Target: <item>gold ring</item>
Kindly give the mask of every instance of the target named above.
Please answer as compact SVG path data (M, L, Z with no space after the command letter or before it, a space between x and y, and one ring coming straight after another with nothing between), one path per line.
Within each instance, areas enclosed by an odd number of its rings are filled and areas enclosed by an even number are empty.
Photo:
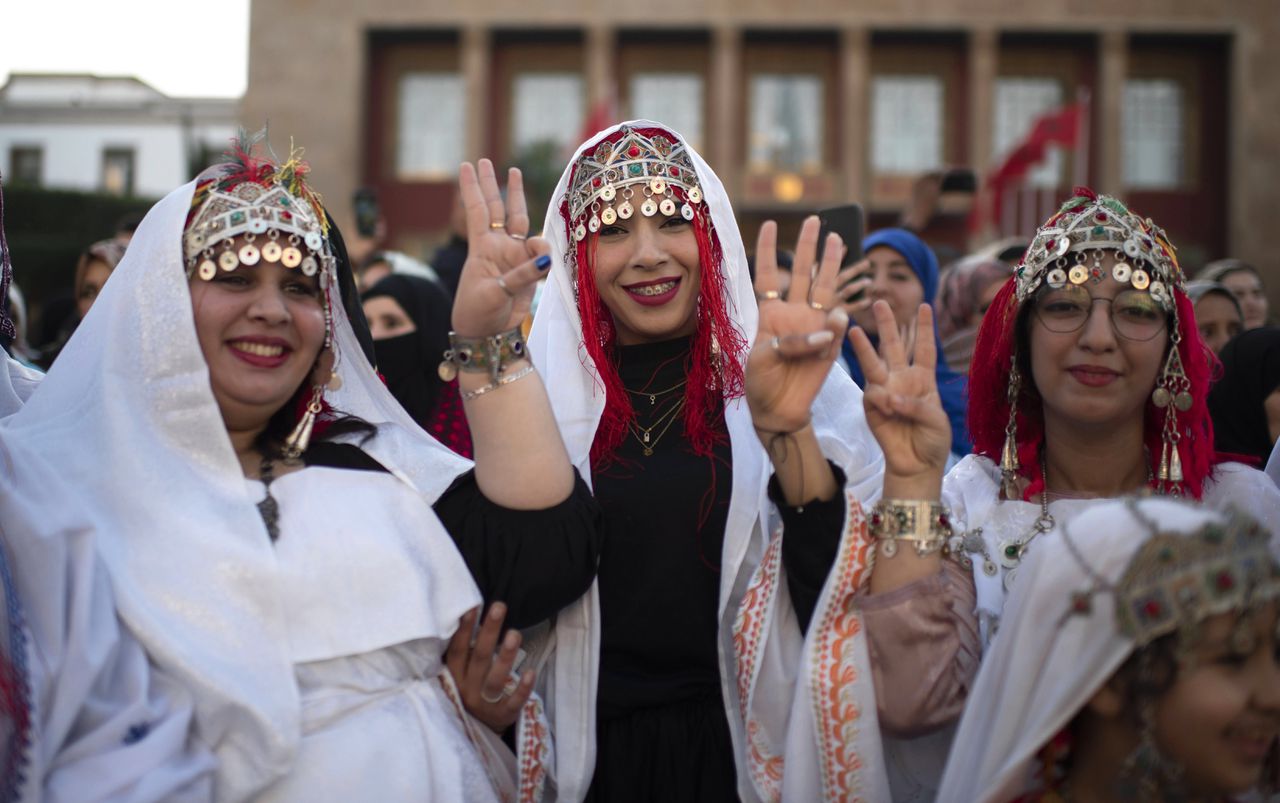
M496 221L489 224L490 228L493 230L505 229L505 221Z
M497 282L500 288L511 298L515 298L515 294L508 286L505 281L505 277L500 275L497 279Z
M756 294L758 301L781 300L781 293L776 290L768 290Z
M824 305L819 302L813 301L809 301L808 304L812 309L825 312L829 309Z
M480 696L483 701L490 704L499 704L507 697L507 693L505 687L497 696L496 698L492 698L482 690Z
M780 347L780 336L773 336L770 341L770 345L776 352Z

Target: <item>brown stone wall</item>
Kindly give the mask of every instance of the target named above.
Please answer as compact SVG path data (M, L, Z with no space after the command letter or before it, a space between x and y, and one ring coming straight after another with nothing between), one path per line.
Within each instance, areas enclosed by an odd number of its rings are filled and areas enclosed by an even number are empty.
M989 46L1021 34L1071 33L1092 37L1098 52L1098 81L1122 75L1129 64L1123 42L1134 34L1206 34L1227 37L1226 155L1220 187L1226 214L1226 254L1250 260L1262 268L1276 309L1280 310L1280 249L1271 246L1280 210L1280 46L1280 16L1273 0L1129 0L1071 0L1046 5L1013 0L811 0L801 3L778 0L654 0L629 5L582 0L487 0L475 4L444 0L254 0L251 15L249 84L241 119L251 127L270 120L277 150L287 147L290 134L306 147L320 187L341 223L351 223L350 195L364 177L370 31L448 30L461 34L461 69L484 85L484 54L489 32L575 30L587 41L582 67L591 95L598 96L604 70L617 69L617 61L601 53L602 44L626 40L627 30L690 29L708 34L709 154L733 187L737 173L719 162L741 165L741 137L716 129L716 119L742 119L743 98L721 96L737 83L729 73L742 68L743 32L792 30L829 33L839 43L835 71L843 88L864 94L876 35L895 32L960 34L975 44L964 61L972 75L991 75L995 68ZM848 129L868 105L860 95L830 113L843 159L832 167L839 185L868 187L864 135ZM963 140L975 165L982 162L980 137L989 137L990 96L971 86ZM1118 156L1118 122L1101 120L1096 130L1108 133L1095 155L1100 186L1111 185ZM469 128L486 128L491 114L480 98L468 113ZM1100 86L1100 101L1114 111L1114 96ZM471 132L468 141L494 140L494 132Z

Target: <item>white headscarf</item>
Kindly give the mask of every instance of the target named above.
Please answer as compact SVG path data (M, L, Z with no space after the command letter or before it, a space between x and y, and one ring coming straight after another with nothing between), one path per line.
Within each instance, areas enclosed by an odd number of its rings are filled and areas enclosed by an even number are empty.
M1133 652L1135 641L1119 632L1114 598L1109 594L1095 594L1088 614L1072 613L1073 594L1095 588L1093 573L1109 584L1116 584L1152 531L1132 513L1125 500L1114 500L1094 506L1065 525L1061 538L1043 540L1022 562L1000 628L984 660L966 706L940 788L939 803L1007 803L1035 789L1036 757L1040 750L1067 725ZM1140 513L1162 533L1188 535L1210 523L1226 521L1224 514L1201 506L1165 498L1149 498L1135 502ZM1084 567L1076 553L1090 563ZM1263 523L1274 530L1276 522Z
M182 251L182 234L196 184L192 182L170 193L147 213L120 265L28 404L0 427L0 436L11 448L47 461L79 494L69 499L15 474L16 492L47 506L81 505L97 527L97 547L112 577L121 616L159 668L195 693L197 735L216 750L222 771L264 786L288 771L299 737L299 699L288 649L288 625L271 579L275 556L212 393L208 371L197 338ZM325 394L332 406L378 426L378 435L363 448L431 505L469 464L423 432L392 397L365 360L335 288L331 288L334 341L343 387ZM450 635L456 627L456 617L410 605L394 626L401 641ZM456 550L440 554L450 571L466 571Z
M584 478L591 482L590 451L605 404L604 392L585 348L572 278L564 261L571 239L560 210L574 166L582 154L623 127L665 129L686 146L723 250L727 313L750 345L757 334L758 311L741 236L725 188L706 162L670 126L637 119L602 131L580 146L561 177L548 208L543 231L551 246L552 265L529 339L531 357L545 381L570 459ZM731 442L733 484L724 537L719 607L722 690L737 758L740 793L746 801L765 796L749 777L746 730L735 678L733 624L751 576L760 566L769 540L771 514L778 521L766 494L771 465L755 434L745 398L726 400L725 419ZM586 794L595 763L595 709L600 638L600 618L597 588L593 585L585 598L558 614L555 629L555 652L542 674L556 739L557 778L562 799L576 802ZM860 391L840 369L833 369L813 405L813 424L825 455L846 472L846 491L866 503L877 497L882 483L883 456L865 424ZM814 745L809 732L798 724L813 709L803 682L797 681L803 641L783 581L759 651L763 657L751 685L767 691L774 713L766 724L777 743ZM788 771L799 785L805 763L819 761L816 750L787 750ZM816 626L831 595L825 592L813 619Z

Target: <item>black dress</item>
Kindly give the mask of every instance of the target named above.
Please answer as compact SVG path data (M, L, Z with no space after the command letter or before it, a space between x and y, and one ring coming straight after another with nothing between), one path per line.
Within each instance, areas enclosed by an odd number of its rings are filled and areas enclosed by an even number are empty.
M734 754L722 694L717 647L721 555L732 485L731 451L721 411L715 425L724 438L710 459L694 454L685 437L680 415L663 435L671 409L683 398L683 388L662 392L677 387L686 374L688 339L619 348L619 370L641 427L651 428L647 455L642 433L629 433L612 464L594 473L594 492L604 514L605 531L599 571L601 635L597 714L597 764L587 801L738 801ZM838 494L832 502L806 506L804 512L782 507L789 540L783 540L789 585L802 623L806 625L835 554L843 518L843 503ZM809 546L793 568L787 560L789 542Z

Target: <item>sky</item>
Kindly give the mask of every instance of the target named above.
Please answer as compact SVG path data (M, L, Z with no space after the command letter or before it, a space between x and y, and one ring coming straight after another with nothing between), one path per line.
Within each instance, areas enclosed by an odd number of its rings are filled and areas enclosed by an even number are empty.
M7 81L11 72L85 73L135 76L170 96L195 97L239 97L246 89L249 0L0 0L0 85ZM192 35L199 25L199 40Z

